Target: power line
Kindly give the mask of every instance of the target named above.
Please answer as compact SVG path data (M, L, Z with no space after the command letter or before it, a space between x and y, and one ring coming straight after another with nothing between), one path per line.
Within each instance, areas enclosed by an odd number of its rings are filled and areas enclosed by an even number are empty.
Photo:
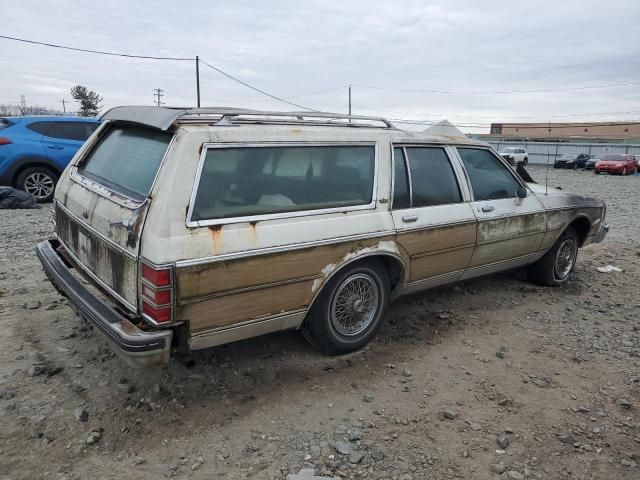
M186 61L193 61L195 57L176 57L154 56L148 56L111 52L79 48L31 40L3 35L0 35L0 38L25 43L51 47L69 50L103 55L142 59L159 60Z
M318 94L320 94L337 90L347 88L350 86L347 84L343 85L324 89L296 95L284 97L285 98L290 99L297 98L305 96L310 96Z
M312 111L316 111L316 110L288 101L283 98L273 95L267 92L245 82L210 64L200 58L200 62L217 72L230 79L245 86L266 96L276 100L296 107L305 110Z
M354 87L369 89L400 92L411 93L424 93L447 94L481 94L485 95L492 94L534 93L541 93L594 89L608 88L640 85L640 82L629 82L625 83L587 86L569 87L546 89L516 90L479 91L453 91L439 90L417 89L410 89L353 84Z

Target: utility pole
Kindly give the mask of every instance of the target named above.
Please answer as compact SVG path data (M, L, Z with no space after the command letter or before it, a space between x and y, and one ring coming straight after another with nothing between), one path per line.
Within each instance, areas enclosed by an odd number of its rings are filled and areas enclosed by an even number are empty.
M199 109L201 105L200 96L200 85L199 64L199 56L195 56L196 72L196 78L197 98L197 106Z
M153 89L154 95L154 101L158 107L159 106L166 104L161 100L164 96L162 92L163 92L163 90L159 88L155 88L157 89Z
M66 102L64 98L62 100L57 103L62 103L63 109L63 114L66 114L66 105L65 101Z
M352 113L352 101L351 99L352 87L353 86L349 85L348 90L348 115L351 117ZM351 118L350 119L349 117L349 123L351 123Z

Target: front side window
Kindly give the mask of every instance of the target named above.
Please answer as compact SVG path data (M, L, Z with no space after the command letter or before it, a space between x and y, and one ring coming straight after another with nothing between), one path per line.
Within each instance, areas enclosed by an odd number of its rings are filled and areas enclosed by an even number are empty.
M210 148L206 153L201 172L191 216L191 221L198 221L343 207L367 205L372 202L375 168L375 146L278 146L274 147L240 147Z
M517 190L520 185L502 162L489 151L484 149L468 148L457 148L467 172L473 191L475 201L511 198L517 197Z
M407 154L411 180L412 202L412 207L419 207L457 203L461 202L462 198L452 166L443 148L435 147L406 147L405 150Z

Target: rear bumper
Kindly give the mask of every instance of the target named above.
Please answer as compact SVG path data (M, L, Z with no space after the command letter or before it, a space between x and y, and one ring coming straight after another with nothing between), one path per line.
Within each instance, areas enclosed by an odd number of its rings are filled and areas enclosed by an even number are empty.
M143 367L153 365L162 365L168 362L170 355L173 332L169 330L146 332L140 329L83 285L73 274L71 270L59 255L51 241L43 241L37 245L36 250L38 257L42 264L46 274L54 285L63 295L67 297L72 307L84 318L92 323L107 339L116 353L129 365L135 367Z
M609 226L610 225L601 223L601 224L596 234L595 234L591 243L599 243L603 242L609 230Z

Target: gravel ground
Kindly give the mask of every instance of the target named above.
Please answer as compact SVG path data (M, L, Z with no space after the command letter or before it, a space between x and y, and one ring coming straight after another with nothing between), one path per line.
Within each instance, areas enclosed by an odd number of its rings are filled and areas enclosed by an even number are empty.
M328 478L383 479L640 479L640 325L636 292L640 277L639 221L633 210L640 177L609 177L591 172L549 171L550 185L603 198L609 206L607 220L612 228L607 242L583 249L573 280L565 288L541 288L523 281L520 274L499 275L398 300L389 307L383 329L367 349L344 357L325 357L311 349L296 332L268 336L175 359L165 368L140 371L128 368L113 355L98 335L82 323L46 280L33 251L34 244L50 235L49 207L38 211L0 211L0 321L4 330L0 342L0 479L155 479L167 477L198 479L306 479L314 473ZM609 264L625 269L622 273L599 273L597 267ZM545 170L531 167L533 178L544 179Z

